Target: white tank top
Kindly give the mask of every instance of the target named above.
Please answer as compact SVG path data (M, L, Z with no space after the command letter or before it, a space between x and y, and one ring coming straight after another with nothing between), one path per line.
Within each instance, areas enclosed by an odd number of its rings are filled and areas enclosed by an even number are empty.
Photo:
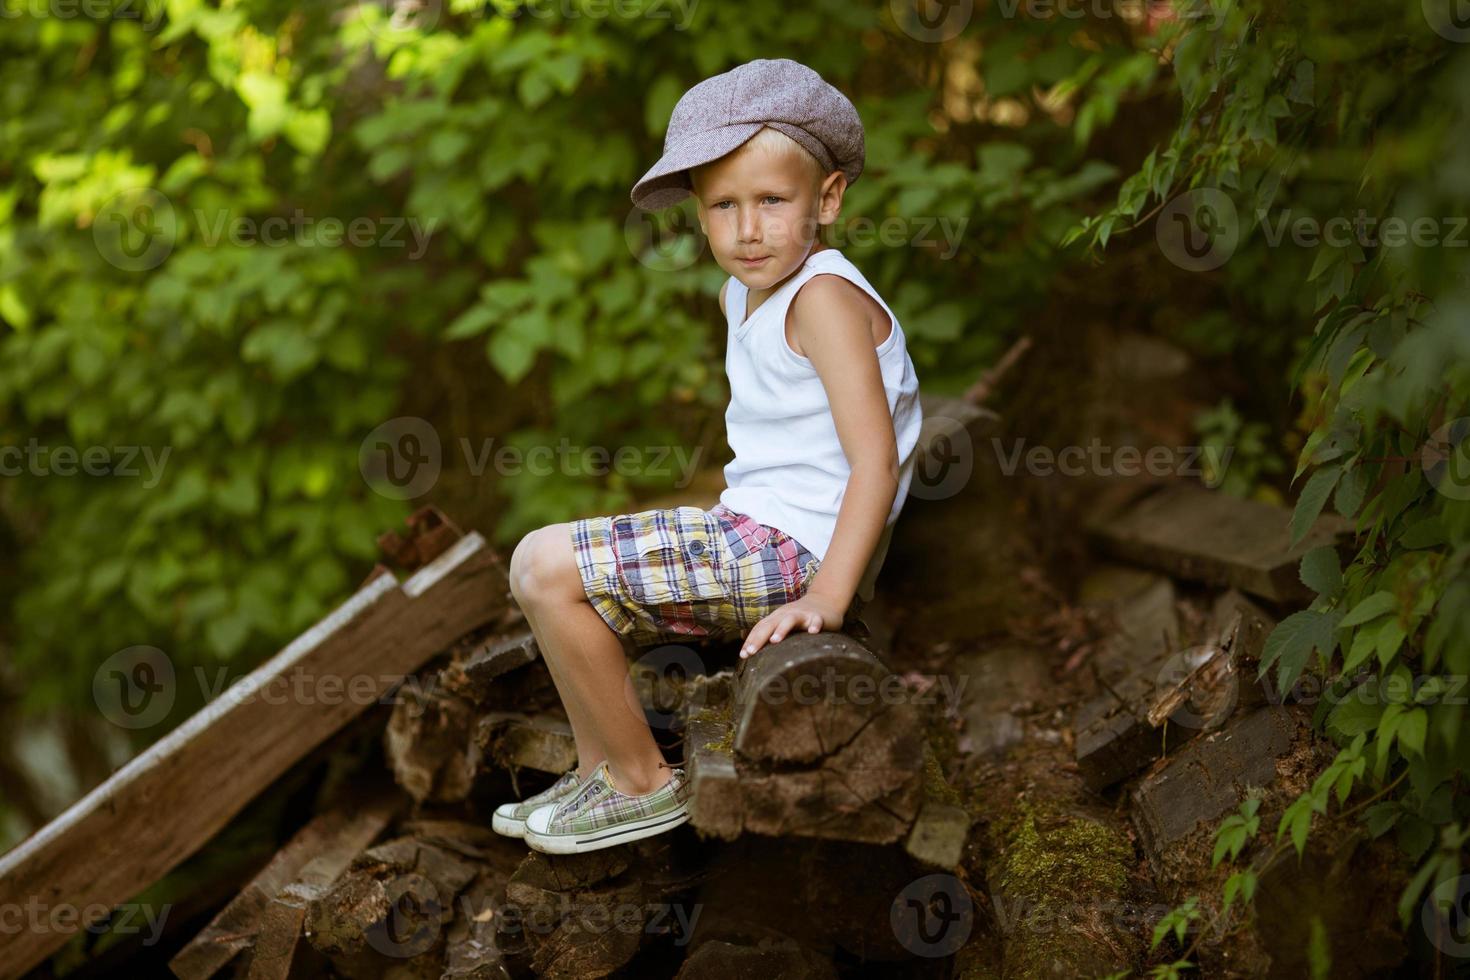
M866 602L872 599L875 580L885 557L893 526L908 495L922 421L917 378L898 319L860 271L836 247L817 251L745 320L748 288L732 275L725 298L729 333L725 363L732 396L725 416L728 440L735 456L723 469L727 486L719 501L735 511L789 534L820 559L826 556L851 470L838 437L825 389L810 360L791 349L785 339L786 312L801 286L817 274L837 274L864 289L891 316L892 330L875 348L894 429L899 462L899 486L883 531L859 583L856 594Z

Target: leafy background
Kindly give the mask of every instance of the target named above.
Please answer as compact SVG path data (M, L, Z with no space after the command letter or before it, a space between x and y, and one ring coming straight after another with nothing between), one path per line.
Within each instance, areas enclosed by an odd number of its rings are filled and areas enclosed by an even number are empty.
M110 17L60 16L0 1L0 445L167 450L162 478L21 473L0 478L2 728L13 753L71 760L75 774L29 794L7 792L0 845L15 839L167 726L127 736L95 722L95 665L125 646L156 645L180 670L254 665L339 602L372 566L376 535L430 500L507 546L543 523L621 509L675 487L669 473L473 473L460 446L673 446L703 453L705 479L723 463L720 282L685 209L653 219L631 210L626 190L658 155L671 106L693 82L755 57L798 57L851 95L866 123L868 168L846 197L843 222L897 222L899 244L838 229L836 240L898 311L926 390L958 393L1028 329L1064 338L1081 317L1130 326L1184 347L1211 378L1192 426L1201 445L1234 448L1223 491L1297 506L1299 529L1326 506L1358 520L1361 549L1347 566L1318 553L1302 569L1321 597L1273 636L1272 663L1284 688L1311 671L1349 689L1381 674L1466 674L1469 505L1431 485L1412 457L1442 424L1467 412L1466 253L1450 248L1271 245L1258 216L1466 215L1470 49L1433 31L1432 1L1086 5L1040 17L1012 4L977 4L960 34L933 41L897 4L750 0L632 7L574 0L556 5L470 0L416 7L235 0L113 3ZM1329 790L1396 788L1373 812L1376 832L1394 831L1428 883L1460 867L1465 708L1413 701L1341 709L1320 721L1365 761L1291 815L1294 841L1326 810ZM1182 191L1216 188L1235 202L1240 245L1220 270L1187 273L1161 253L1151 218ZM359 463L368 433L398 417L425 418L441 441L443 472L418 500L375 491ZM374 241L350 245L291 235L270 244L215 235L231 221L367 219ZM1040 433L1070 409L1065 377L1034 379L1022 404ZM955 249L915 240L962 227ZM405 229L405 222L430 233L422 251ZM173 721L198 706L182 696Z

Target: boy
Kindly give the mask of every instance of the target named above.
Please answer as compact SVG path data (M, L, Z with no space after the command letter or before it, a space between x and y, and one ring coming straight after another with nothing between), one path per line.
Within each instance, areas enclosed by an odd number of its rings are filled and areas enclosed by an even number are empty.
M554 524L526 535L511 555L510 582L568 711L580 763L546 791L496 809L493 828L550 853L579 853L662 833L689 819L686 772L663 761L631 685L621 636L641 645L695 637L746 638L742 659L795 630L837 630L871 595L892 528L906 497L921 423L917 382L897 317L845 255L817 241L817 229L838 219L844 190L864 168L862 123L850 101L811 69L789 59L758 59L699 83L682 96L672 113L663 156L631 190L634 204L648 211L674 205L691 193L717 263L732 275L719 294L729 330L726 364L732 394L725 421L734 458L725 468L727 487L712 510L684 506Z

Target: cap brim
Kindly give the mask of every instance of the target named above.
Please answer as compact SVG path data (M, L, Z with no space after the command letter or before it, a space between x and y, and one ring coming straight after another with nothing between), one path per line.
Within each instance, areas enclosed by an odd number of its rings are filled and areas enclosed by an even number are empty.
M654 211L678 204L691 193L692 186L687 172L690 168L716 160L740 146L765 125L759 122L733 124L700 133L681 141L666 152L633 187L630 196L634 205L643 210Z

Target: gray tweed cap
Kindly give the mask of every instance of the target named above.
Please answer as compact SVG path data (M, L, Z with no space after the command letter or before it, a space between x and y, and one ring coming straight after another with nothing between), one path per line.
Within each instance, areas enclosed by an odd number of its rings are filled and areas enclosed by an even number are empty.
M791 59L756 59L699 82L683 94L673 110L664 143L664 154L632 188L631 199L637 207L650 212L677 204L692 192L688 169L715 160L736 149L765 125L786 134L814 155L826 172L842 169L850 185L862 173L865 157L864 131L860 117L850 100L812 69Z

